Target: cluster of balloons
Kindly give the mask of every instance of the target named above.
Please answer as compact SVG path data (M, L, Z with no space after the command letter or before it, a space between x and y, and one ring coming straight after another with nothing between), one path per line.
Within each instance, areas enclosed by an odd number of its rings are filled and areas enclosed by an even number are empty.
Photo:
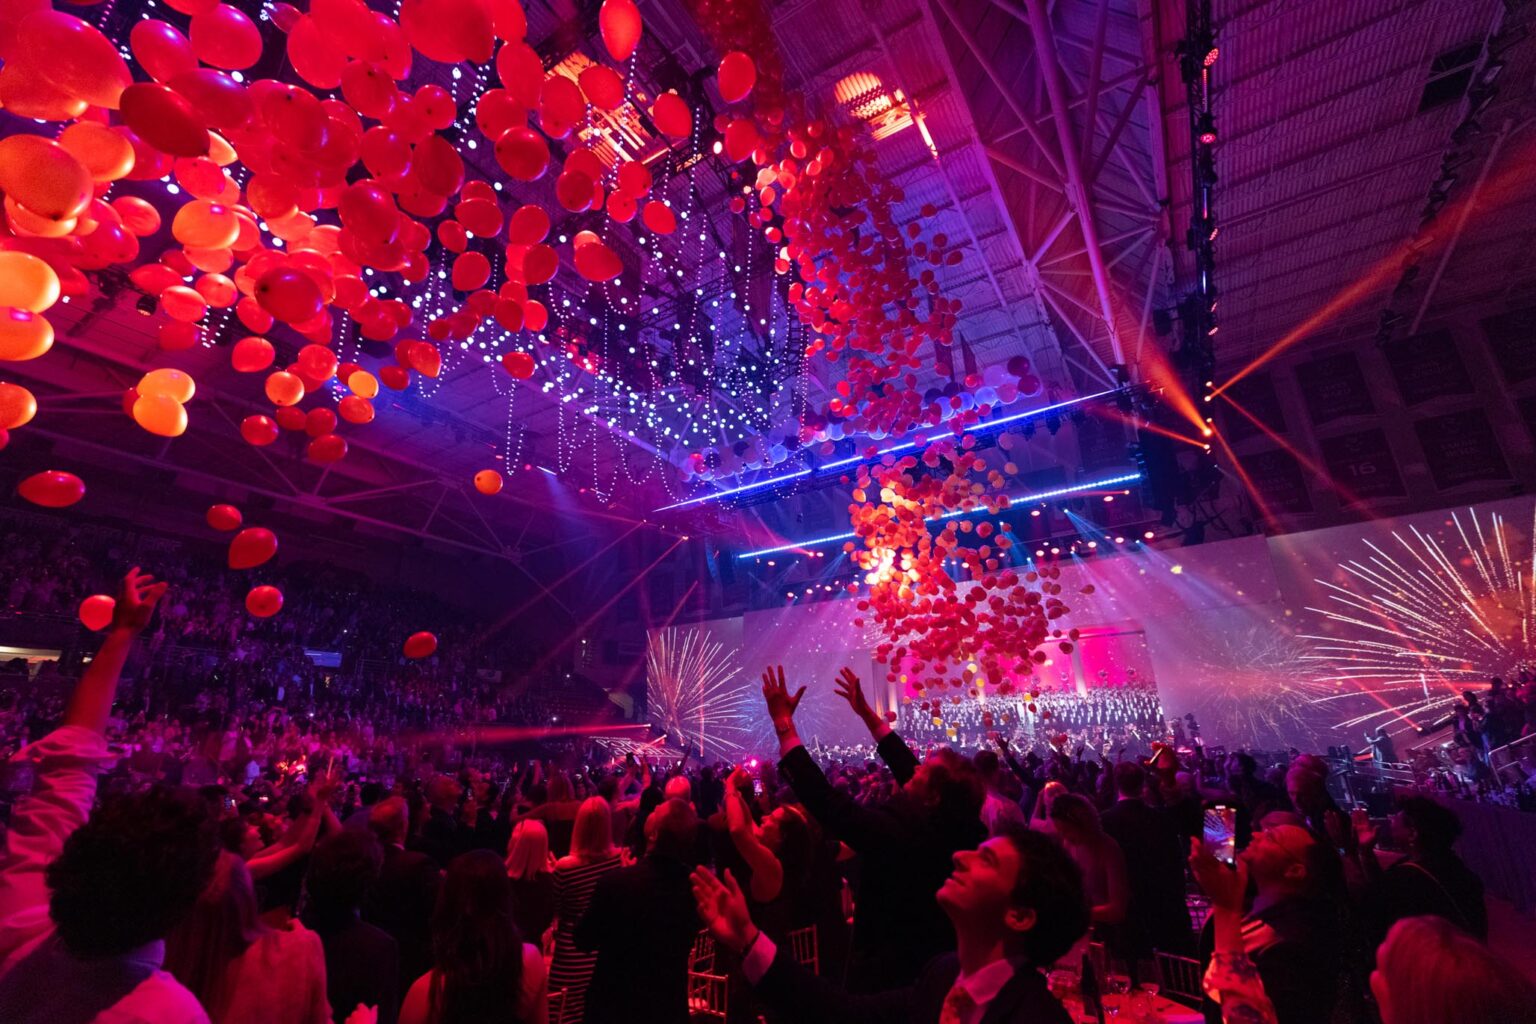
M125 395L125 406L136 423L149 433L164 437L177 437L185 433L189 423L185 405L195 394L195 382L191 376L177 369L161 368L149 372Z

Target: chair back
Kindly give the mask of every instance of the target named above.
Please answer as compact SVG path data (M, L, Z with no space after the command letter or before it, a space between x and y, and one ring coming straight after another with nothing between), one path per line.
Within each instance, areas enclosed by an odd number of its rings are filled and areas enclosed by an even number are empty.
M701 1020L717 1020L724 1022L728 1017L729 980L726 976L694 971L688 971L688 1013L690 1022Z
M695 937L689 957L689 970L707 974L713 972L715 960L715 947L713 938L707 930L701 930Z
M1200 963L1194 959L1156 951L1155 958L1161 994L1173 1000L1197 1008L1201 1005L1202 995Z
M795 960L814 974L820 974L818 933L815 925L793 930L788 933L791 951Z
M567 996L567 990L562 988L548 992L547 998L548 1024L564 1024L564 1013Z

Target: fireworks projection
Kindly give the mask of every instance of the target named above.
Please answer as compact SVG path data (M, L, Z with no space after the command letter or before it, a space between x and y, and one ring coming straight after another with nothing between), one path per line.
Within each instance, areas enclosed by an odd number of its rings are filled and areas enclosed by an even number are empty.
M1325 618L1330 635L1302 635L1314 645L1308 657L1341 691L1316 701L1339 709L1342 728L1406 721L1426 725L1457 699L1462 689L1498 676L1508 676L1536 661L1533 645L1532 530L1523 535L1501 515L1469 509L1451 514L1442 535L1432 535L1414 526L1391 534L1396 544L1382 547L1365 540L1370 556L1342 563L1343 584L1316 580L1327 591L1328 607L1306 609Z
M1292 635L1272 622L1237 629L1209 631L1198 644L1190 645L1202 663L1196 667L1201 697L1199 717L1210 735L1263 748L1315 744L1319 739L1319 721L1314 705L1338 693L1338 685L1326 679L1307 641Z
M760 698L754 703L752 687L740 678L740 651L708 637L702 630L666 627L649 635L647 659L649 717L652 724L666 734L668 746L675 744L697 754L702 750L706 759L731 759L748 745L754 734L754 715L760 717Z

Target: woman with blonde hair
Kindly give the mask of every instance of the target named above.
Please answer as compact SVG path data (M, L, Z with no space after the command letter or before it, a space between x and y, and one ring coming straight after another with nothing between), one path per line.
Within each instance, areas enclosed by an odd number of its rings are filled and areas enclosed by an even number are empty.
M1536 1024L1536 987L1518 969L1442 917L1421 916L1402 919L1393 926L1376 954L1376 967L1369 982L1384 1024Z
M514 828L510 839L505 863L513 894L513 914L521 934L538 943L554 919L554 859L550 853L548 831L540 820L529 819L519 822Z
M586 992L596 961L596 955L584 952L575 945L574 932L590 904L594 889L602 876L621 867L621 855L613 844L611 808L605 798L594 796L582 802L574 822L570 854L557 860L554 868L555 938L549 985L551 991L566 990L565 1020L583 1020Z
M332 1016L327 998L324 953L320 936L292 920L287 928L273 928L262 923L251 872L237 855L221 851L213 875L194 908L166 938L165 968L198 997L213 1024L329 1024Z

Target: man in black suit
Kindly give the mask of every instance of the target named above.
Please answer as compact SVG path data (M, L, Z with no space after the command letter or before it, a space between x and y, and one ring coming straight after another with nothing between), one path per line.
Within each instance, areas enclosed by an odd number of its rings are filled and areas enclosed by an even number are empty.
M690 804L676 798L666 800L646 819L647 854L641 862L605 875L597 884L589 908L575 930L576 947L598 953L586 999L585 1018L586 1024L686 1024L689 1016L687 993L688 956L698 930L688 877L699 824Z
M426 789L428 808L426 819L423 823L417 845L421 852L428 854L443 870L457 856L475 847L475 829L460 820L460 801L464 794L464 788L457 778L440 773L429 780Z
M723 883L705 868L696 869L692 878L700 916L720 944L741 954L744 974L762 999L789 1019L815 1024L1069 1024L1072 1018L1048 989L1042 970L1066 953L1088 927L1089 915L1080 869L1054 838L1005 824L1003 831L975 849L955 853L954 870L939 889L935 901L953 924L958 950L935 957L905 987L869 994L849 994L804 969L753 925L740 887L728 872ZM905 893L914 902L930 900L926 893Z
M310 900L304 915L304 924L320 935L325 955L327 996L334 1020L345 1020L360 1005L377 1008L377 1024L395 1024L401 999L401 988L398 943L385 930L360 920L360 909L370 885L377 879L384 857L377 838L367 830L343 828L316 847L309 863L307 886Z
M860 858L849 986L857 991L879 991L908 983L936 954L953 949L955 937L949 921L937 904L913 895L936 891L949 874L956 851L975 849L988 834L980 818L985 789L972 763L946 748L921 763L903 740L869 709L853 673L844 668L839 691L871 729L879 753L903 788L891 801L873 806L858 804L850 795L833 787L798 738L792 716L805 689L790 697L781 666L764 674L764 694L780 745L780 774L829 836L848 845Z
M1117 952L1131 962L1150 957L1154 950L1186 954L1195 947L1185 896L1184 853L1176 824L1163 812L1148 806L1144 799L1146 778L1144 769L1136 762L1122 762L1115 767L1115 782L1119 795L1118 802L1101 815L1103 829L1124 850L1131 896L1126 920L1116 939Z
M406 989L432 966L430 919L435 903L441 872L433 860L424 853L405 849L404 842L409 829L408 810L404 798L392 797L378 802L370 813L369 826L383 846L383 861L379 876L372 888L364 909L364 918L390 934L399 946L402 988Z

